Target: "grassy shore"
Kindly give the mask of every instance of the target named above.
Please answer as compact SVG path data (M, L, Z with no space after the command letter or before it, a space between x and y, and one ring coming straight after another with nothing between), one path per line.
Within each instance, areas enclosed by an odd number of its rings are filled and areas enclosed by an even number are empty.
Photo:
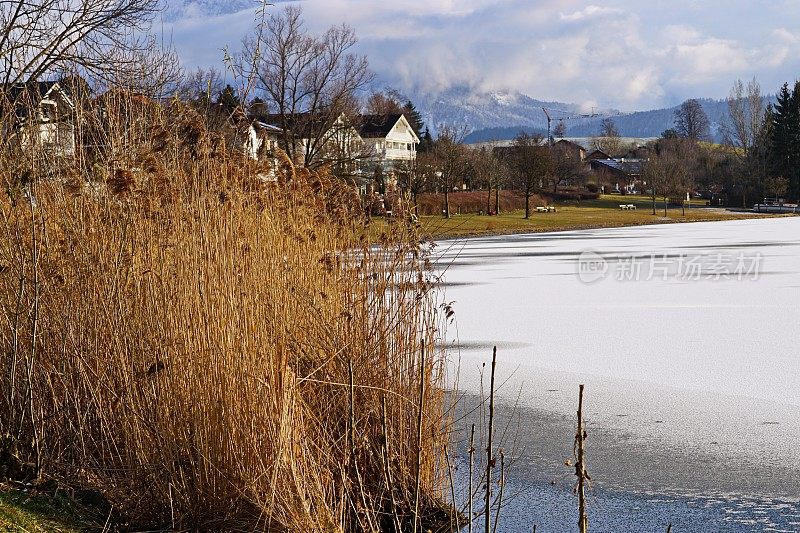
M790 215L768 215L744 212L737 212L697 205L698 201L684 211L680 207L670 206L665 217L662 203L656 203L656 214L652 215L652 202L648 197L638 196L604 195L600 199L554 203L557 212L543 213L533 212L528 220L524 218L524 211L501 212L500 216L472 215L455 215L448 219L436 216L423 216L420 220L424 234L432 238L439 239L453 237L542 232L655 224L729 220L747 218L761 218L765 216L794 216ZM637 210L621 210L619 204L634 204Z
M64 495L53 496L45 494L33 494L13 489L0 485L0 532L25 532L36 533L57 532L70 533L89 530L89 521L82 518L86 511Z

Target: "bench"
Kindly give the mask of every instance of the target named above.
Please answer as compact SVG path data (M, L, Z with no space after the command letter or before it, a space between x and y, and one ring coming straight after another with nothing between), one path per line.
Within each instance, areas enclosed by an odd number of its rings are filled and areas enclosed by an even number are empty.
M633 204L620 204L619 207L622 210L636 210L636 206Z
M537 212L547 212L547 207L537 206L536 209Z
M636 205L632 204L627 204L627 208L630 210L636 210Z

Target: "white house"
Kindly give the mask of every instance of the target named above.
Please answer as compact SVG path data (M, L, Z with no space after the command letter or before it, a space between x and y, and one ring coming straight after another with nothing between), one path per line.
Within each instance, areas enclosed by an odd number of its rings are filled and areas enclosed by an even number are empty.
M420 141L404 114L389 114L387 115L365 115L361 117L361 123L359 129L359 133L365 144L369 147L374 148L374 156L370 158L373 164L382 164L386 169L390 169L400 163L410 163L416 160L417 147Z
M4 135L14 136L18 138L23 149L40 148L49 154L62 157L75 155L75 145L74 104L67 91L63 89L59 82L35 82L3 88L8 108L14 111L14 120L6 124Z
M283 125L290 132L289 151L291 155L302 160L303 164L307 166L330 163L349 173L353 172L353 163L361 157L363 145L361 138L344 113L334 116L323 113L297 113L284 116L277 114L255 116L257 122L273 129L276 146L283 148L285 143Z
M248 127L244 144L245 153L252 159L257 160L263 159L267 155L271 156L272 152L278 147L278 143L282 134L283 130L279 127L268 124L258 120L253 120Z

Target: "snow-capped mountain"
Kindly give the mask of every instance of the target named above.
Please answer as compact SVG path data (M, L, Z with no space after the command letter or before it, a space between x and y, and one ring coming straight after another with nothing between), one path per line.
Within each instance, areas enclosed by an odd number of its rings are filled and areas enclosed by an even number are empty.
M169 22L189 18L211 17L221 15L236 13L241 11L258 8L261 4L260 0L226 0L222 1L208 0L164 0L165 9L164 12L164 19Z
M518 92L482 92L460 87L433 94L409 92L411 98L433 133L445 126L468 132L466 142L476 142L512 139L521 132L546 134L547 120L542 108L547 108L553 120L551 125L553 129L565 116L566 135L572 137L587 137L599 134L601 121L605 118L611 118L622 136L638 138L658 137L666 130L674 127L675 113L677 106L653 110L630 113L622 113L612 109L594 110L595 117L581 117L587 112L578 105L559 102L540 101ZM727 102L723 100L702 99L700 102L709 119L713 139L721 140L723 124L728 120Z
M444 126L460 128L466 127L468 132L504 126L523 126L530 129L546 129L547 123L542 107L554 110L556 114L569 114L581 112L578 105L536 100L518 92L479 92L466 87L455 87L435 94L410 91L410 97L420 111L426 123L432 130L437 131Z

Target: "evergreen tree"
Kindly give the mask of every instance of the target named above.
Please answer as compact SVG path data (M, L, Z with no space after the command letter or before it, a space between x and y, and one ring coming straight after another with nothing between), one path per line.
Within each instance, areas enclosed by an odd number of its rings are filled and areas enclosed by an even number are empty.
M422 152L422 153L431 151L433 147L434 142L429 130L426 126L424 133L421 137L421 141L418 147L418 152Z
M216 103L217 103L222 110L230 114L240 105L240 101L236 91L231 85L226 85L226 87L222 90Z
M772 154L772 141L774 133L774 110L771 102L766 108L763 119L753 141L753 145L749 156L752 161L751 166L758 181L758 195L763 196L765 192L765 184L770 175L770 170Z
M403 107L403 113L410 124L415 133L418 135L422 132L422 129L424 124L422 118L420 114L416 109L412 102L409 99Z
M793 199L797 199L800 194L800 82L797 82L792 91L786 82L778 94L773 116L770 164L770 175L776 177L786 177L789 181L789 196Z

